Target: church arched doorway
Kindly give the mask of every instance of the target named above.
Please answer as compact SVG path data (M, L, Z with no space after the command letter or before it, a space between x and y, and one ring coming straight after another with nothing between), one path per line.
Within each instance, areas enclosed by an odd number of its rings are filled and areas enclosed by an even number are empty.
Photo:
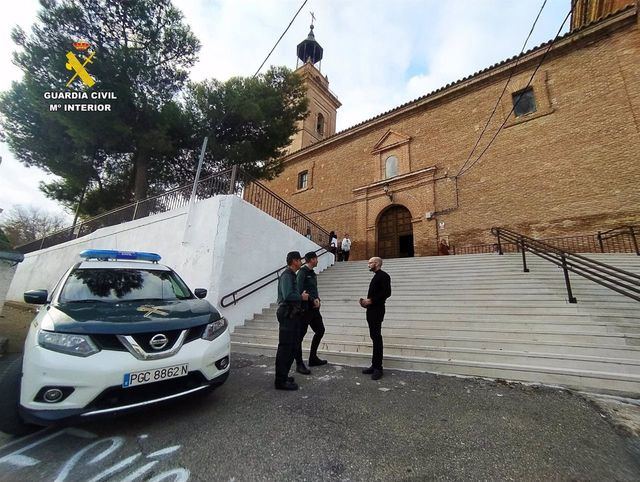
M403 206L397 205L389 208L380 215L377 225L378 241L377 246L378 256L384 259L388 258L409 257L414 257L414 251L413 228L411 221L411 214L409 210Z

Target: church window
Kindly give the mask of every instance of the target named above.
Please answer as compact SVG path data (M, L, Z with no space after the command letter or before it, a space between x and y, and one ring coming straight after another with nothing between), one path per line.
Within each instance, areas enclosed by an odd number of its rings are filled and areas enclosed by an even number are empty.
M529 87L529 88L522 90L516 92L512 94L512 98L514 109L514 113L516 117L520 117L537 111L534 93L533 88Z
M317 115L316 122L316 131L320 136L324 136L325 126L325 121L324 117L322 113L318 113Z
M398 162L397 157L392 155L387 158L385 164L385 179L388 179L397 176Z
M299 190L306 189L308 184L308 171L307 170L300 172L298 175L298 180L297 189Z

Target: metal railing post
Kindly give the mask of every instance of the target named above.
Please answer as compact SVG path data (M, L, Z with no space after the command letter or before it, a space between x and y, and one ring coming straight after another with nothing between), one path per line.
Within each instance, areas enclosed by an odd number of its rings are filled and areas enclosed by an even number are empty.
M45 237L44 235L41 241L40 246L39 250L40 249L43 249L44 242L46 238L46 234Z
M523 237L521 235L520 237L520 244L522 251L523 271L525 272L529 272L529 270L526 263L525 246L525 242Z
M601 253L604 253L604 247L602 237L602 235L600 231L598 231L597 236Z
M235 186L237 178L237 171L238 167L234 164L232 168L231 175L230 183L229 187L228 194L234 194L235 192Z
M503 255L502 245L501 244L500 229L497 229L496 231L498 246L498 253L499 255Z
M566 257L564 254L561 254L562 266L564 274L565 282L568 295L569 303L577 303L577 299L573 296L570 281L568 270L567 268Z
M640 251L638 245L637 238L636 240L635 232L633 226L629 226L629 228L633 244L636 254L636 255L640 256Z
M134 209L134 211L133 215L132 220L134 220L136 219L137 211L138 211L139 201L136 201Z

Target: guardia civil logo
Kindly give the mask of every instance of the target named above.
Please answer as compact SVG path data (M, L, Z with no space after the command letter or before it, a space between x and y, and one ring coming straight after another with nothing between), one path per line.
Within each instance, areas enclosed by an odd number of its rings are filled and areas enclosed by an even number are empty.
M92 88L95 82L86 69L87 64L92 63L92 59L94 58L95 52L91 52L88 56L86 54L84 57L80 54L80 60L71 50L65 54L68 61L66 65L67 70L75 71L73 75L69 80L66 85L68 88L77 77L85 85ZM74 48L80 52L87 52L90 46L89 42L83 41L78 41L73 43Z
M65 68L72 73L65 86L66 90L44 92L43 97L46 101L59 101L47 104L49 112L112 112L112 101L118 99L114 92L94 89L97 79L90 73L90 67L97 59L96 53L87 40L79 40L72 43L73 50L68 50L65 54Z

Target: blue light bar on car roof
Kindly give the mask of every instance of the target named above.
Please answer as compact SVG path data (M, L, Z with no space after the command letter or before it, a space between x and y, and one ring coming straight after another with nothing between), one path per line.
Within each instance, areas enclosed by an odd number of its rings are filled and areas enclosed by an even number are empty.
M92 249L85 250L80 253L80 257L87 259L110 260L108 259L125 260L134 260L158 262L161 258L161 256L155 253L110 250Z

